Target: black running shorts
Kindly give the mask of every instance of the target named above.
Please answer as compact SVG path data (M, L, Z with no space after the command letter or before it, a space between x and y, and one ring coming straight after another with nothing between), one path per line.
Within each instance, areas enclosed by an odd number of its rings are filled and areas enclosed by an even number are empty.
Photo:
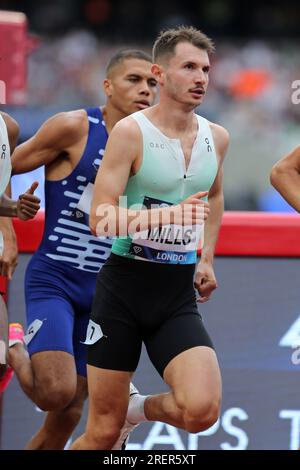
M193 283L195 265L169 265L129 259L111 254L107 261L98 274L96 292L93 305L91 320L101 327L103 336L93 344L89 346L88 357L88 364L101 368L113 370L132 372L136 370L140 357L142 342L145 344L149 357L157 371L163 376L164 369L173 358L184 351L197 346L206 346L213 348L212 342L204 327L201 317L198 311Z

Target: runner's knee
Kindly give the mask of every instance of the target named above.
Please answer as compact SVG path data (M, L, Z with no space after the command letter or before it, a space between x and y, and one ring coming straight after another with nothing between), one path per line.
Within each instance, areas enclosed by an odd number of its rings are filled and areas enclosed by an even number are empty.
M183 409L183 420L186 431L193 433L201 432L211 427L217 420L219 416L220 412L220 399L214 399L211 397L201 397L197 400L193 401L187 401Z
M122 427L117 420L107 419L101 419L95 427L94 425L92 429L91 427L86 434L87 439L91 442L92 448L97 449L99 448L102 449L110 450L113 446L119 437L120 431Z
M220 414L221 398L218 390L207 392L206 394L203 390L196 393L177 392L174 397L178 411L181 415L180 421L186 431L193 433L204 431L213 425L217 420Z
M44 380L44 382L40 384L36 384L38 393L37 394L37 405L44 411L51 411L62 410L68 406L72 401L74 397L76 389L72 384L62 384L59 380L47 379L49 380Z

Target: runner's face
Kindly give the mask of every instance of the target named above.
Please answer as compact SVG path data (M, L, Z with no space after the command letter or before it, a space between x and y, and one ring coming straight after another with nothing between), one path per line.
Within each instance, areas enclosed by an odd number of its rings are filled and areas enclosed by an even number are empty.
M108 95L112 105L124 115L128 115L132 113L152 106L157 92L157 82L154 76L151 72L151 63L145 60L130 58L131 59L126 59L112 71L111 78L109 79L110 85L109 87L110 95Z
M164 92L171 98L180 103L189 105L193 108L198 106L202 103L208 85L210 64L208 55L206 51L198 48L190 43L184 42L177 45L175 49L175 54L169 60L165 69Z

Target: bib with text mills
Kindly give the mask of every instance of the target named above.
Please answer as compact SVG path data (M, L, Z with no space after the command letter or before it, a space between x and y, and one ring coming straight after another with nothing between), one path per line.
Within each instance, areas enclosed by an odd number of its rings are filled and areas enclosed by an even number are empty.
M142 164L138 172L129 178L123 201L127 208L136 210L163 207L177 204L199 191L209 191L215 179L218 169L217 159L212 135L208 121L204 118L197 115L198 125L198 132L194 143L188 168L187 169L180 140L167 137L140 111L131 115L138 124L142 134L143 146ZM197 248L203 232L203 224L198 226L184 225L184 226L165 223L159 227L146 230L127 237L117 237L113 242L112 252L120 256L160 263L177 264L195 264L197 256Z

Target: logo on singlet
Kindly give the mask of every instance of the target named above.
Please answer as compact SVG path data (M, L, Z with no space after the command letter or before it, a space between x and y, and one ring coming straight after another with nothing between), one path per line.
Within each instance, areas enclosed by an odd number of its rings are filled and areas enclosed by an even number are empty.
M80 218L84 217L84 213L82 211L78 210L77 209L75 213L76 217L76 218Z
M1 159L5 159L6 158L6 154L7 148L6 144L2 144L1 149Z
M150 144L149 144L151 148L161 149L165 149L165 144L161 143L150 142Z
M208 152L212 152L212 148L210 144L209 140L206 136L205 141L206 145L207 143L207 150Z

